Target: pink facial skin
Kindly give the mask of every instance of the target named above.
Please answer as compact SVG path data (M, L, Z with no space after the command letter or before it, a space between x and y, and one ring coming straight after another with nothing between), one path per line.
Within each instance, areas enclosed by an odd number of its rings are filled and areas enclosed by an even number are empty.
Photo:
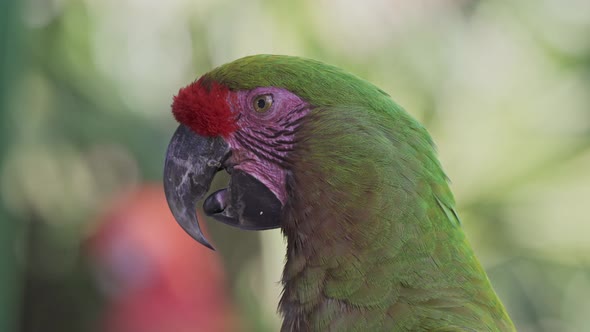
M232 111L236 116L238 129L229 135L227 141L233 151L230 160L235 169L239 169L255 177L272 191L284 206L287 196L285 184L286 167L288 153L293 149L296 130L302 119L309 111L309 105L299 97L284 89L273 87L261 87L256 89L232 92L228 98L228 102ZM265 113L256 112L253 105L258 96L267 94L271 95L273 102L269 109Z

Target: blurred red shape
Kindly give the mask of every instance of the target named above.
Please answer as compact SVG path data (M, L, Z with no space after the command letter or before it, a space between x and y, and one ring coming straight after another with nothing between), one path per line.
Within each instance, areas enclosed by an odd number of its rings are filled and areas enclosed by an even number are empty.
M99 217L97 229L87 242L87 248L94 264L102 287L108 295L108 302L102 331L111 332L233 331L239 330L237 316L229 298L221 263L214 252L198 244L177 225L168 207L162 187L155 185L143 185L132 192L119 196Z

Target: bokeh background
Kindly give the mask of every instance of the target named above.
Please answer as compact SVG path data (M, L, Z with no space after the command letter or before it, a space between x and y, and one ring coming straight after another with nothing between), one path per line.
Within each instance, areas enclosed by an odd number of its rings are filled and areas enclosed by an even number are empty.
M590 7L589 0L452 1L448 0L309 0L302 1L240 0L1 0L0 5L0 331L277 331L276 307L285 245L278 230L259 233L238 231L210 222L207 227L218 252L211 252L190 241L171 219L161 192L161 176L166 145L175 127L168 105L178 89L218 65L249 54L272 53L306 56L340 66L379 85L428 128L438 145L440 158L452 182L464 228L520 331L590 331Z

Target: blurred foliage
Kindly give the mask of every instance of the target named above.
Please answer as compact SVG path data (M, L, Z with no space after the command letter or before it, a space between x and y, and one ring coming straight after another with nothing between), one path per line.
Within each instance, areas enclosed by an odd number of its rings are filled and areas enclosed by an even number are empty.
M585 314L590 310L590 212L590 37L590 2L582 0L501 1L342 1L330 0L293 2L264 0L231 1L31 0L0 2L0 192L1 244L0 279L0 331L16 329L11 319L19 312L21 331L94 331L104 301L80 247L96 226L95 217L115 195L148 180L160 181L165 148L175 126L168 109L173 95L186 84L213 67L248 54L277 53L307 56L338 65L378 85L428 127L438 145L441 159L451 179L465 230L520 331L588 331ZM275 331L278 320L275 312L284 250L280 232L246 233L210 223L211 235L224 259L235 298L257 328Z
M5 331L15 330L21 301L19 292L21 288L21 271L17 264L17 238L20 234L21 226L8 219L7 212L4 204L0 200L0 295L0 330ZM10 88L12 80L16 75L21 64L18 60L19 52L18 38L20 33L16 18L16 1L3 1L0 13L0 165L4 162L7 149L11 142L10 137L13 132L9 124L11 115L9 109L9 104L7 100L10 94Z

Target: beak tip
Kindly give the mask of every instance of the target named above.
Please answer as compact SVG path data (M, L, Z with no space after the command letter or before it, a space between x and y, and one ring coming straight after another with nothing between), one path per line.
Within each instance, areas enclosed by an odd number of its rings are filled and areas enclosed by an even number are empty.
M179 218L180 221L178 223L191 238L200 244L214 251L215 249L212 245L207 239L204 235L199 226L198 218L189 218L188 222L183 218Z
M200 244L214 251L216 250L212 245L207 239L199 226L199 222L196 214L189 216L188 223L186 218L181 218L177 219L179 224L185 231L189 236Z
M198 242L200 243L206 247L213 251L217 251L216 250L207 240L204 239L201 241Z

